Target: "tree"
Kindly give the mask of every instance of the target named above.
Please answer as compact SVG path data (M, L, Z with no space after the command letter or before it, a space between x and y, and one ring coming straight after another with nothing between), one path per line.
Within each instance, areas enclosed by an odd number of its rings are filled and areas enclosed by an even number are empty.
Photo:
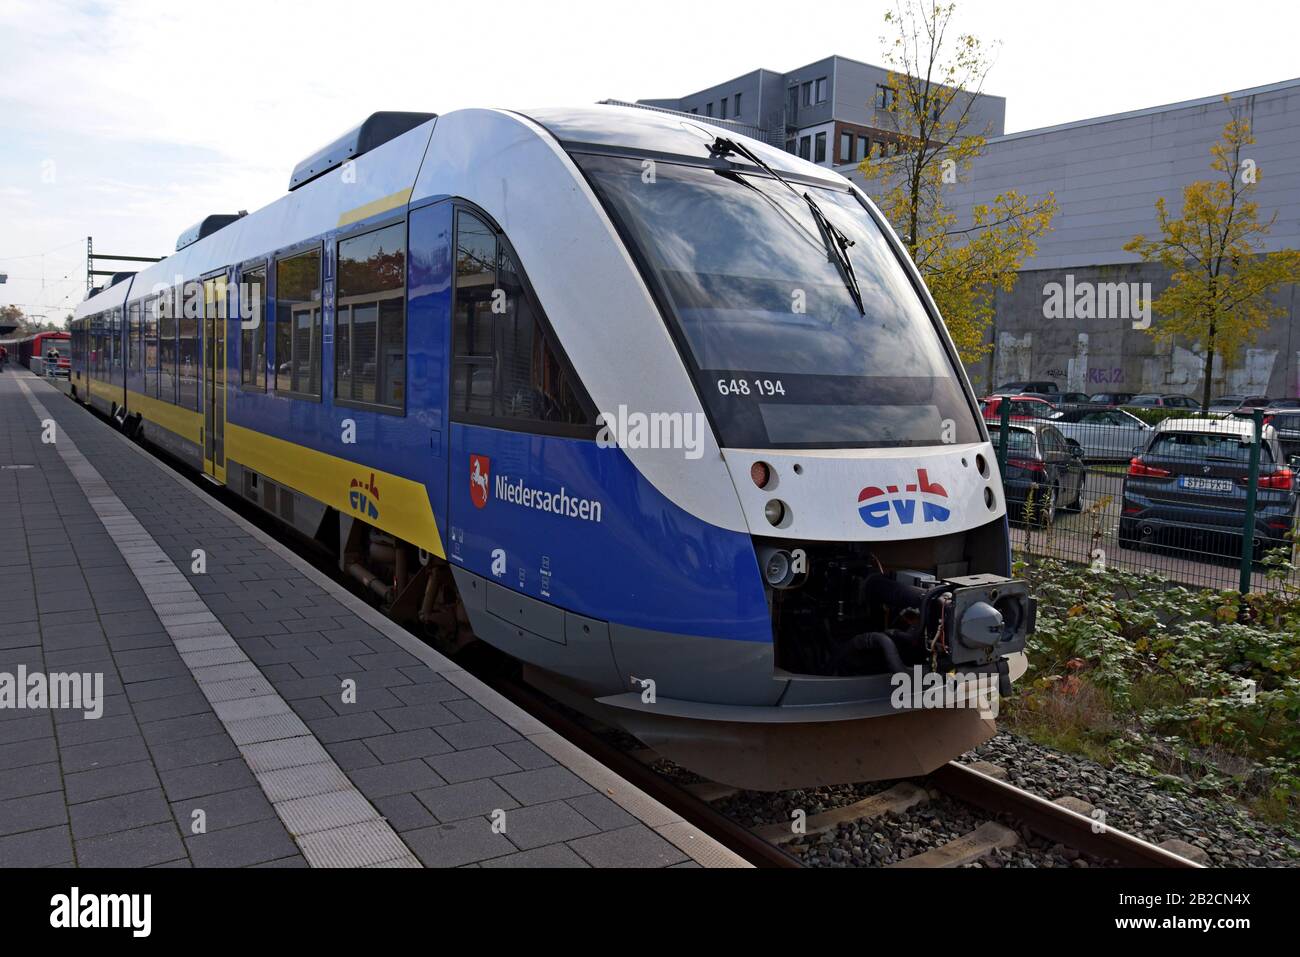
M1286 310L1268 298L1282 284L1300 282L1300 250L1263 251L1264 240L1276 219L1276 212L1266 223L1258 220L1258 204L1249 198L1258 184L1260 167L1243 152L1255 142L1248 120L1239 108L1233 108L1220 140L1211 147L1211 168L1222 175L1217 179L1193 182L1184 188L1181 217L1173 218L1162 195L1155 205L1161 236L1151 240L1140 234L1123 247L1146 261L1158 262L1170 270L1171 284L1150 303L1153 311L1165 320L1147 331L1160 343L1182 336L1205 351L1201 406L1210 406L1214 358L1221 356L1225 364L1233 361L1243 346L1254 341L1260 329Z
M1035 201L1011 189L996 196L991 202L973 204L970 222L962 225L946 205L943 188L959 183L986 145L985 130L976 130L974 109L992 60L979 39L964 33L950 43L948 35L956 5L929 0L906 0L884 18L896 35L885 56L891 71L883 108L893 120L894 154L866 157L860 167L865 179L881 184L876 203L900 234L930 290L964 362L976 360L992 346L984 340L993 316L993 296L996 290L1012 291L1023 261L1036 253L1036 238L1048 231L1057 207L1052 192Z

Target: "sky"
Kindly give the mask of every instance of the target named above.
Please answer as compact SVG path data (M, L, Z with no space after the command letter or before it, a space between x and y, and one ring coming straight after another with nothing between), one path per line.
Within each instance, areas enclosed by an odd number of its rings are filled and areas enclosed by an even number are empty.
M120 3L0 0L0 273L0 304L17 303L29 314L60 321L85 294L85 237L101 252L166 256L180 232L209 213L258 209L283 194L295 163L377 110L449 111L472 106L517 108L679 96L762 67L785 72L833 53L882 65L890 0L706 4L693 0L443 1L135 0ZM956 28L997 46L985 91L1007 98L1006 131L1011 132L1244 89L1300 76L1300 4L1292 0L1229 4L1204 0L957 0Z

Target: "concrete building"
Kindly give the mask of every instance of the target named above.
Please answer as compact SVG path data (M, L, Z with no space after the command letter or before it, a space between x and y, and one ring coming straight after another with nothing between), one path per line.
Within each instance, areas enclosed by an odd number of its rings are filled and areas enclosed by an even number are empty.
M888 69L839 56L832 56L784 73L761 68L720 84L676 98L637 100L638 104L752 126L757 137L821 165L832 166L860 162L865 156L891 152L898 138L889 107L897 93L890 85ZM980 94L971 110L972 129L985 131L988 136L999 136L1004 132L1005 98Z
M1168 271L1124 251L1123 246L1137 234L1157 235L1155 199L1165 197L1174 216L1180 213L1184 185L1221 176L1210 168L1210 151L1231 116L1222 95L994 137L964 183L953 187L949 202L962 224L969 222L971 206L1010 188L1035 197L1054 191L1059 207L1051 232L1040 240L1036 257L1026 263L1013 292L997 294L993 353L969 369L978 388L990 388L1010 380L1052 378L1068 391L1171 392L1200 397L1204 358L1188 342L1160 348L1122 307L1117 297L1133 288L1107 284L1149 283L1156 296L1169 284ZM1265 250L1300 247L1300 78L1230 94L1233 107L1244 109L1257 141L1247 154L1258 168L1257 200L1262 221L1277 215ZM1211 392L1265 394L1275 397L1300 395L1300 291L1287 285L1274 298L1287 312L1230 364L1217 363ZM1047 307L1067 291L1102 293L1097 309L1065 310L1070 319ZM838 168L872 192L852 163Z

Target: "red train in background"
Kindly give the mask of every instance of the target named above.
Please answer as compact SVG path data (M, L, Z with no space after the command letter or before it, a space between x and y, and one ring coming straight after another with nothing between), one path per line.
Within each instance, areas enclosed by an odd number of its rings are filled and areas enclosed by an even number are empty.
M32 368L32 358L37 357L48 363L48 357L51 349L56 350L59 356L52 369L43 366L32 370L65 377L70 374L70 332L41 332L21 338L0 340L0 345L7 350L9 362L16 363L28 368Z

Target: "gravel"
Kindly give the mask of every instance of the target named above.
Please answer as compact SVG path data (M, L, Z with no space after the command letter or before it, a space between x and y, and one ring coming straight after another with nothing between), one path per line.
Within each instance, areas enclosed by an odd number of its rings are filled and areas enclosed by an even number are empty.
M1202 797L1162 789L1160 783L1140 775L1108 769L1085 758L1064 754L1004 731L960 760L967 761L988 761L1008 771L1008 782L1052 801L1065 795L1080 798L1105 812L1105 823L1156 844L1169 839L1180 839L1207 852L1211 867L1246 867L1295 866L1300 860L1300 842L1279 829L1253 819L1238 807Z

